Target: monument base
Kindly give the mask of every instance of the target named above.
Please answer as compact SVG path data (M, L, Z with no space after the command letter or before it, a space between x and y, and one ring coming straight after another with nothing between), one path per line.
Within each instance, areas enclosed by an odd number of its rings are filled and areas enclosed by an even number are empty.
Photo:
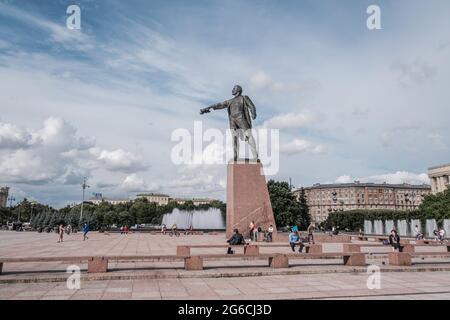
M231 237L234 229L238 229L245 237L249 237L249 225L253 220L257 227L267 230L271 224L274 228L273 238L276 234L276 227L270 199L262 164L258 161L244 161L230 162L228 165L227 188L227 215L226 219L227 233L226 231L227 239Z

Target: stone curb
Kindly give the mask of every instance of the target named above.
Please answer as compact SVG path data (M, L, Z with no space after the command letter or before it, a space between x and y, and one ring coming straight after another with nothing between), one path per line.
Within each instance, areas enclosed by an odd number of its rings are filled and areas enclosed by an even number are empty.
M318 269L287 270L289 269L256 271L238 272L202 271L159 272L135 273L130 274L109 272L105 274L85 274L81 275L81 281L94 281L117 280L142 280L165 279L178 279L201 278L225 278L248 277L276 276L283 275L321 274L340 273L353 273L357 274L361 273L366 274L367 267L352 267L350 268L328 269ZM22 277L23 278L14 277L9 279L7 275L0 278L0 284L29 283L37 283L66 282L68 276L46 276ZM411 267L391 268L381 267L380 272L443 272L450 271L450 266L444 267L434 266L436 267L429 266L425 267Z

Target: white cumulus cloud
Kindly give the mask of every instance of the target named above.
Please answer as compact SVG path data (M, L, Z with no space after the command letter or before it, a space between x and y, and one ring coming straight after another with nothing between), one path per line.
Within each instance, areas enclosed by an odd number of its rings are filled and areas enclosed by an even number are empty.
M0 149L13 149L24 148L29 147L32 143L32 136L29 132L14 125L5 123L0 123Z
M144 162L141 156L119 149L113 151L97 148L95 138L91 137L78 137L76 128L63 119L52 117L45 121L40 130L22 129L12 124L0 124L0 181L17 183L44 184L52 182L73 185L81 182L83 176L90 176L93 170L103 169L113 172L121 172L132 173L143 170L148 167Z
M305 112L306 113L291 113L279 115L272 118L265 122L264 126L277 129L296 128L300 128L308 126L313 124L317 119L317 117L309 113Z
M146 191L155 190L159 189L157 184L150 185L145 182L145 180L140 177L136 174L132 174L127 176L124 180L121 185L121 189L127 192L141 192Z
M149 167L145 164L143 159L139 156L121 149L118 149L113 151L104 150L100 152L97 159L102 163L105 168L114 171L133 172L145 170Z
M324 146L320 144L316 144L306 140L300 139L295 139L290 142L285 144L281 144L280 151L288 155L292 155L302 153L320 154L325 152L326 150Z

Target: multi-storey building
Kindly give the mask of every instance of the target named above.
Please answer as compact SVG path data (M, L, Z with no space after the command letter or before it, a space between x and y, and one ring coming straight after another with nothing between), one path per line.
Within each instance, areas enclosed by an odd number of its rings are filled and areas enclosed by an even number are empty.
M450 188L450 164L445 164L447 165L442 165L429 168L428 170L428 174L431 181L432 193L435 194L442 192Z
M9 193L9 187L0 187L0 207L5 207L7 206L7 202Z
M158 204L159 206L163 206L169 204L169 202L176 202L179 204L184 204L188 201L192 201L195 206L198 206L204 204L209 204L213 202L213 199L191 198L173 198L165 194L150 193L146 194L141 194L137 195L138 200L144 198L149 202ZM112 199L104 198L101 194L97 194L92 198L88 200L88 201L96 205L101 204L99 203L106 202L114 205L123 204L134 200L124 199L125 200L119 199Z
M175 202L179 204L184 204L188 201L192 201L195 206L197 206L207 204L211 204L211 203L216 200L210 199L191 198L170 198L171 203L172 202Z
M102 203L108 203L113 205L124 204L129 202L133 200L125 199L114 199L104 198L102 194L100 193L94 193L94 197L88 200L88 202L95 204L93 205L98 205Z
M431 187L428 185L418 185L400 184L396 185L388 184L363 183L355 182L346 184L327 184L325 185L317 184L311 187L304 188L312 220L315 222L322 222L326 220L329 214L333 212L355 210L359 209L374 210L387 209L391 210L408 211L414 210L418 208L422 202L425 196L431 193ZM301 189L293 192L299 198Z
M161 206L166 205L168 204L170 200L170 196L165 194L149 193L147 194L138 194L137 197L140 198L145 198L149 201L148 202L156 203Z

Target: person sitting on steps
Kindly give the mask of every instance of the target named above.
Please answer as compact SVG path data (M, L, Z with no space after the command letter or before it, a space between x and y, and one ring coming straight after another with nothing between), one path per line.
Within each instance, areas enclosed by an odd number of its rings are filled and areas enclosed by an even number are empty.
M389 237L389 243L392 245L393 249L394 252L398 250L400 252L402 252L403 247L401 246L400 241L400 237L395 229L392 229L391 234Z
M303 251L304 245L301 238L300 237L298 231L292 231L289 235L289 240L292 251L295 252L295 247L297 244L300 248L299 249L299 253L301 253Z
M238 229L234 229L234 233L232 237L228 240L226 241L231 245L246 245L245 239L244 239L243 235L239 233ZM228 247L227 255L228 254L234 254L234 252L231 247Z

